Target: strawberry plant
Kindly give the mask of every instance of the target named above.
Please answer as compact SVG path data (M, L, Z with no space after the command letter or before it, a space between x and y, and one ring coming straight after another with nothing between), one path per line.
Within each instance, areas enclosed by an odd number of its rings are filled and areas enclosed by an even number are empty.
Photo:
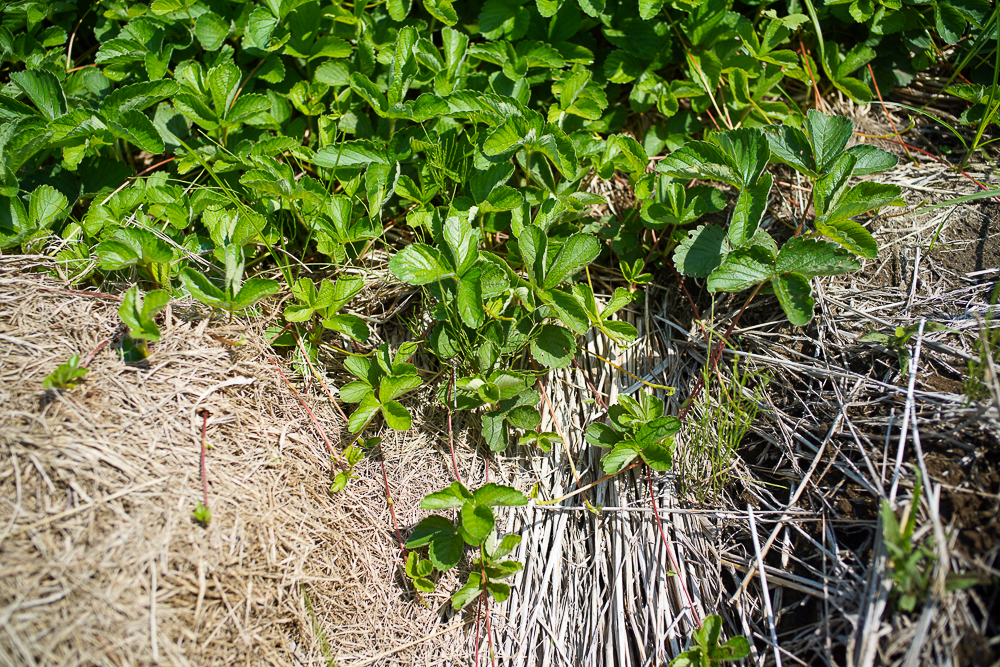
M438 571L447 571L457 565L467 545L479 548L479 557L471 563L477 571L471 572L465 585L453 594L452 603L457 610L462 609L484 592L501 602L509 596L510 587L501 581L521 570L523 566L518 562L505 559L521 540L520 536L508 535L496 543L494 506L520 506L528 503L528 498L518 491L510 487L489 483L471 492L458 481L445 489L426 495L421 504L421 508L430 510L457 509L459 519L457 524L442 515L432 515L415 526L405 547L412 549L427 546L430 564ZM427 586L426 578L430 572L425 565L414 573L427 572L414 579L423 579L419 585ZM420 561L415 559L415 569Z
M413 421L398 399L423 384L421 372L411 362L417 343L374 346L368 322L342 310L374 276L392 276L420 292L413 334L433 357L427 377L444 368L434 395L453 417L464 410L493 453L516 441L548 451L563 436L541 430L539 382L552 370L568 368L593 329L621 348L634 344L640 332L619 318L668 256L680 274L705 279L709 292L773 292L791 323L804 327L813 315L812 278L853 271L879 251L862 218L899 202L899 188L857 179L893 168L897 158L867 145L849 146L851 121L803 109L831 90L864 104L937 61L945 43L968 79L947 89L969 105L958 121L978 125L971 154L998 110L996 74L966 64L990 55L998 19L983 0L940 0L911 4L885 0L840 0L768 9L743 0L609 0L353 3L157 0L148 4L101 0L92 4L17 2L5 8L0 24L0 249L53 255L72 281L102 285L139 281L124 297L121 313L140 357L159 336L154 314L173 296L186 295L232 316L284 291L269 338L304 375L337 360L356 378L339 388L341 400L358 405L347 421L350 432L360 434L379 417L392 429L407 430ZM429 560L411 553L405 570L417 590L431 590L434 570L453 568L468 545L479 547L468 582L452 599L459 609L484 593L501 600L510 592L502 581L520 566L507 559L517 537L496 538L494 507L527 502L518 491L494 485L469 490L459 483L424 499L426 509L458 509L459 523L438 515L418 524L410 546L429 549ZM683 415L669 416L660 400L645 394L610 406L607 423L588 427L586 442L608 449L601 466L611 475L642 462L656 470L668 470ZM776 183L766 169L777 162L794 169L810 183L808 204L787 234L764 218ZM718 626L707 624L687 660L708 665L740 652L717 646ZM344 489L371 438L345 448L331 491ZM725 191L690 179L720 182L737 196L725 226L701 221L726 209ZM622 273L605 300L589 267L595 264ZM636 205L604 200L598 180L634 195ZM904 357L909 330L880 340ZM322 344L330 335L347 336L353 353Z
M859 258L875 258L878 246L870 234L854 217L891 205L902 205L899 186L864 181L850 186L851 176L877 173L895 166L897 158L881 149L865 145L846 146L853 130L850 120L809 111L802 130L786 124L766 131L743 129L713 135L710 141L689 143L660 162L657 168L660 173L677 178L701 178L718 180L740 190L727 230L713 225L700 226L679 244L673 258L680 273L706 278L710 292L736 292L765 286L775 294L788 320L801 327L811 321L814 304L810 280L815 277L840 274L860 268ZM766 231L760 227L774 181L764 169L772 157L805 175L814 184L810 196L815 212L810 230L802 217L793 236L781 245Z
M119 315L129 330L129 336L125 343L124 348L127 359L143 359L149 355L148 342L158 342L162 334L154 320L155 315L169 303L171 296L164 290L155 290L146 294L145 297L141 296L137 286L133 286L125 293L122 304L119 309Z
M50 389L72 389L76 387L80 379L86 375L89 371L88 367L79 365L80 359L78 354L74 354L69 357L66 362L62 363L51 373L46 376L43 381L43 387Z
M340 398L349 403L359 403L358 407L349 420L349 427L352 433L360 433L377 414L381 413L387 425L394 430L405 431L411 427L411 414L396 399L420 386L422 381L415 366L405 361L415 352L416 346L412 344L404 344L391 356L387 343L375 350L373 360L360 356L349 356L344 362L345 368L358 379L340 387Z

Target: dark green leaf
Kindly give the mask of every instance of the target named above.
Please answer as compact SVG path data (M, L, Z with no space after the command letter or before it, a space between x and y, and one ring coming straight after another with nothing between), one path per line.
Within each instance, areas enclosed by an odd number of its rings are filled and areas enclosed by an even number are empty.
M697 277L707 277L716 269L731 250L723 228L713 225L703 225L694 230L680 243L675 251L673 259L676 269L682 274Z
M836 275L860 269L860 264L850 253L830 242L811 239L792 238L781 248L775 265L777 273L797 273L807 277Z
M805 326L811 320L815 303L811 293L811 286L808 278L799 274L791 273L776 277L772 282L775 293L781 306L791 323L796 326Z
M449 570L457 564L464 549L464 544L451 521L436 515L422 520L414 529L406 543L406 547L411 549L430 543L429 553L430 559L435 568L441 571Z
M852 220L839 220L832 222L816 221L817 232L839 244L849 251L867 259L876 259L878 254L878 246L871 234L858 223Z
M476 572L470 573L468 582L460 589L453 594L452 599L452 606L456 611L460 611L471 603L482 593L483 587L481 574ZM432 0L424 0L427 2Z
M50 121L67 112L67 101L61 85L55 75L40 68L10 73L10 80L25 93L39 111Z
M808 134L817 172L823 174L841 154L844 150L853 132L853 125L850 119L840 116L833 116L814 110L808 110L805 122L805 127Z
M776 274L774 258L765 250L758 245L734 250L725 259L710 275L708 281L708 289L712 292L722 291L731 292L739 292L771 279Z
M541 327L538 336L531 342L531 354L541 364L549 368L564 368L569 365L576 353L576 343L574 334L563 327L546 324Z
M727 239L731 247L740 247L748 244L756 233L760 222L766 209L768 197L773 183L771 174L764 174L755 185L746 188L741 191L735 206L727 235Z

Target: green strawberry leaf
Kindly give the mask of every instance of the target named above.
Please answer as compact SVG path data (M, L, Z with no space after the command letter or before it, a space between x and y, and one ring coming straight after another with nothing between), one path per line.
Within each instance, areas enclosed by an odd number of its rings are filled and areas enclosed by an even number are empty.
M398 431L408 431L411 427L412 423L411 416L406 408L396 401L388 401L382 405L382 413L386 423L391 428Z
M564 368L569 365L576 353L576 341L573 333L562 327L545 323L540 329L539 333L530 346L532 357L547 368Z
M796 326L804 326L808 324L812 317L815 302L811 294L811 286L808 278L800 274L790 273L775 277L772 282L775 294L781 306L791 323Z
M724 291L729 292L738 292L769 280L776 275L774 258L763 248L759 246L750 247L737 249L730 253L716 269L712 271L708 279L708 288L710 292Z

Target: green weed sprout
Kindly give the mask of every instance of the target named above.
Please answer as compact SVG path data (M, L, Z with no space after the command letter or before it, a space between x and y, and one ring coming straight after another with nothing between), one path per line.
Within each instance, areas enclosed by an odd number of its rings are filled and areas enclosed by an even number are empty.
M149 353L147 342L156 342L160 340L161 334L159 329L154 320L155 315L170 302L170 294L164 290L155 290L146 294L145 298L139 295L138 286L133 286L124 295L123 302L118 311L122 321L129 327L129 342L125 346L126 357L136 356L140 359L148 357Z
M679 655L670 663L670 667L717 667L722 663L740 660L750 654L750 645L748 640L742 636L733 637L720 646L719 642L722 626L722 618L717 615L710 615L704 619L703 626L694 632L693 638L696 645Z
M80 378L86 375L90 370L86 367L80 367L79 364L80 359L78 354L73 354L68 360L59 366L51 373L44 378L43 383L43 387L50 389L72 389L76 387Z

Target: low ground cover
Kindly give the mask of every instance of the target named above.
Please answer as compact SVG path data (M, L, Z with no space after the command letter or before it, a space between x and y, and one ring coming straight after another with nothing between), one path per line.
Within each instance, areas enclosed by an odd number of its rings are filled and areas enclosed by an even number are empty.
M234 354L252 348L326 449L314 482L328 503L351 503L352 487L379 480L389 519L378 526L396 544L394 591L472 623L470 661L557 659L574 664L695 659L816 659L863 664L898 653L899 638L917 631L916 651L940 657L959 650L943 638L974 631L988 637L996 548L957 552L970 529L942 519L942 503L995 497L989 453L996 451L997 345L991 330L996 181L992 132L1000 104L997 10L985 1L764 6L720 1L416 3L200 2L156 0L150 4L12 4L0 27L4 83L0 98L0 244L5 252L39 257L31 269L60 279L63 289L115 299L121 325L32 380L56 403L97 381L88 369L101 352L155 373L162 337L180 304ZM405 521L397 515L387 446L423 428L440 447L446 468ZM534 610L580 597L551 574L564 547L591 564L589 611L567 626ZM302 588L298 632L314 659L335 660L339 635L312 608L328 591ZM198 408L200 497L188 512L206 532L221 518L208 497L209 417ZM961 481L935 481L920 433L941 445ZM683 523L702 512L740 513L740 529ZM921 107L892 90L918 82L938 86ZM949 255L964 242L977 248L971 271ZM566 547L569 516L578 516L584 547ZM964 234L952 218L959 209L986 222ZM638 593L636 607L622 601L625 565ZM882 624L894 628L893 645L872 639ZM18 639L11 650L31 663L30 642ZM603 521L621 522L602 550ZM652 516L631 524L637 499ZM929 428L927 409L949 425ZM831 585L839 576L864 595ZM14 454L6 482L19 480Z

